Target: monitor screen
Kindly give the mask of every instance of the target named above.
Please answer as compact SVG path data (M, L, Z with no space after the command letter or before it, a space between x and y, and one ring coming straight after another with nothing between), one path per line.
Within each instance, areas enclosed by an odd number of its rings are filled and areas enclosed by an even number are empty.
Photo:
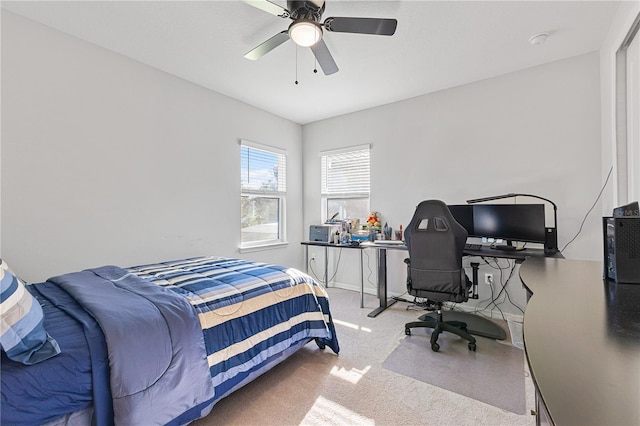
M545 242L545 217L543 204L498 205L486 204L473 205L474 232L476 236L500 238L510 240L529 242Z
M473 205L467 205L448 205L449 210L457 222L466 229L469 236L475 236L474 232Z
M544 243L546 231L545 226L545 213L543 204L476 204L472 205L452 205L448 207L454 217L467 231L470 237L484 237L516 241Z

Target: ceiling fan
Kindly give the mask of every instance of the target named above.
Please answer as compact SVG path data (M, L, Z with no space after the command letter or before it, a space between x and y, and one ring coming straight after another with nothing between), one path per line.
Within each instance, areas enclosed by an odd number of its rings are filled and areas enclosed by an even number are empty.
M397 26L397 19L341 17L327 17L324 22L320 22L325 6L325 0L288 0L286 9L268 0L244 0L247 4L282 18L289 18L293 20L288 29L277 34L256 47L243 56L248 59L257 60L291 38L300 47L310 47L316 59L320 65L325 75L331 75L339 70L323 39L323 31L366 34L390 36L394 34Z

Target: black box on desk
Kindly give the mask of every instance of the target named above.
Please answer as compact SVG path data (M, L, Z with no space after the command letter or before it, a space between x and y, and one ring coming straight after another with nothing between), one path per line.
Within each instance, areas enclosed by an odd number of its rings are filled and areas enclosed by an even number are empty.
M612 280L621 283L629 283L640 284L640 217L603 217L603 224L604 254L604 278Z

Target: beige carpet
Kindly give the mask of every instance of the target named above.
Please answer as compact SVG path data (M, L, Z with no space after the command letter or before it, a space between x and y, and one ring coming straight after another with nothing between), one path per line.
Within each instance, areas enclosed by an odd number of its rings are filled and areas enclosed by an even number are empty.
M404 324L418 317L423 311L407 311L405 303L397 303L374 319L366 316L377 304L377 299L369 295L365 300L365 309L359 309L359 293L336 289L329 289L332 311L341 348L338 356L328 349L320 351L313 341L277 367L218 403L207 417L194 423L198 426L227 425L493 425L535 425L535 417L529 414L518 415L496 407L385 369L382 364L404 338ZM534 408L533 386L524 364L527 412Z

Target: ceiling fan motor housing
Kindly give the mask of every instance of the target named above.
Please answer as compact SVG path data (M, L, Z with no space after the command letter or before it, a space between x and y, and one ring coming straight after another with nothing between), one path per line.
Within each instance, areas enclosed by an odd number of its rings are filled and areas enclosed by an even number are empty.
M325 3L323 2L321 7L317 7L317 2L306 0L288 0L287 3L288 10L290 11L290 15L291 19L295 20L300 19L307 19L319 22L323 13L325 9Z

